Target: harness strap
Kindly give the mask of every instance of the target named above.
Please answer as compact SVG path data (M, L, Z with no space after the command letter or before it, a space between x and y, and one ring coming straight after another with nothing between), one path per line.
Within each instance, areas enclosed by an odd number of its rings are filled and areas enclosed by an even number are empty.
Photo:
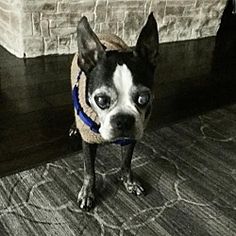
M74 106L76 110L77 115L78 115L85 125L86 124L93 132L98 133L99 133L99 130L100 126L89 117L87 115L83 110L80 103L79 104L79 99L78 95L79 95L78 91L78 87L79 86L75 85L72 92L72 98Z

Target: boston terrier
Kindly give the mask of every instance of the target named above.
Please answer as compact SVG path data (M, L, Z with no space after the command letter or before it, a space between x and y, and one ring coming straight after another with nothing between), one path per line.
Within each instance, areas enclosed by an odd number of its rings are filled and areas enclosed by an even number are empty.
M159 40L156 20L151 12L139 36L135 47L129 47L118 37L114 35L96 35L91 28L86 17L84 17L79 21L77 29L78 52L74 57L71 68L71 77L73 100L75 113L76 127L79 131L81 135L84 158L84 178L83 185L78 195L78 201L81 209L89 210L94 206L95 198L94 194L95 186L95 168L94 164L95 160L97 145L105 143L113 143L122 147L122 156L120 174L121 180L125 188L128 192L136 195L140 195L144 193L144 189L138 181L134 179L131 169L131 162L132 156L136 142L141 139L151 113L153 97L153 89L154 75L158 52Z

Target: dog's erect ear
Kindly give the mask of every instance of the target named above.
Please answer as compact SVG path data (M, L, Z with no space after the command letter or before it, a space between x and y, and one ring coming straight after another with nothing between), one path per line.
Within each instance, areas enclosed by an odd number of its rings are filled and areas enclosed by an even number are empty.
M105 54L105 50L104 50L103 46L96 35L91 28L86 17L84 16L79 22L77 28L77 34L78 52L78 56L79 56L78 60L78 64L83 71L84 69L84 72L87 72L91 70L96 64L98 60L102 58Z
M159 42L157 23L153 15L153 13L152 12L149 16L147 21L145 25L142 29L138 39L137 42L135 50L136 54L146 60L154 67L156 66L156 61L158 52Z

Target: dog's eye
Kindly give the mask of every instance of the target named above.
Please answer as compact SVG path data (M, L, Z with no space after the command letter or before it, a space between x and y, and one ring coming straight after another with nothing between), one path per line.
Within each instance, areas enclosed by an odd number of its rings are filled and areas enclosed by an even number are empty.
M141 106L144 106L148 104L150 100L150 95L148 94L142 94L138 96L137 100L137 104Z
M96 97L95 95L95 99L94 97L96 103L100 108L104 110L104 109L108 109L110 106L110 98L108 96L104 95L97 95Z

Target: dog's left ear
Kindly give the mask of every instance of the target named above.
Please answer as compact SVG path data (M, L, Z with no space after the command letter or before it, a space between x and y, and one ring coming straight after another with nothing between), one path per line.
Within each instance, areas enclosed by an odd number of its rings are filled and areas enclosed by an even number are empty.
M153 13L152 12L149 16L147 21L144 27L143 27L139 36L137 42L135 49L136 54L141 57L149 63L154 67L156 66L156 61L158 53L159 43L159 37L158 32L157 23L153 15Z
M104 48L102 44L95 33L93 31L90 26L86 17L84 16L79 22L77 28L77 33L78 53L79 58L78 60L78 64L83 71L84 69L84 72L88 72L94 67L95 67L99 59L103 58L105 54L105 52Z

